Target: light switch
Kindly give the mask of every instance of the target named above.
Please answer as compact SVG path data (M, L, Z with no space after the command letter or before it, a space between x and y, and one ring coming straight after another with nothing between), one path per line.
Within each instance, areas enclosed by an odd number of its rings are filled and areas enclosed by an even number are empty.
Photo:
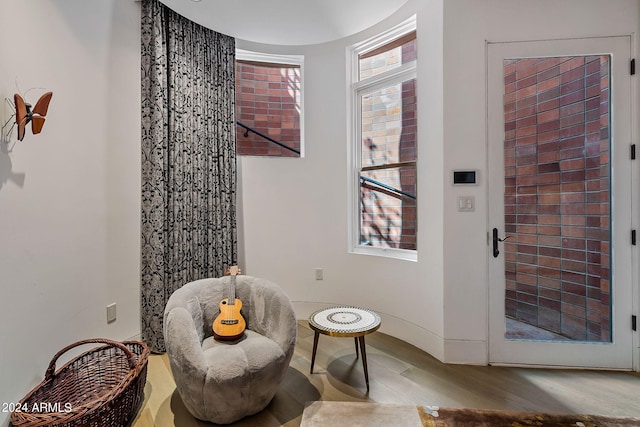
M458 197L458 211L461 212L471 212L475 211L475 197L473 196L462 196Z

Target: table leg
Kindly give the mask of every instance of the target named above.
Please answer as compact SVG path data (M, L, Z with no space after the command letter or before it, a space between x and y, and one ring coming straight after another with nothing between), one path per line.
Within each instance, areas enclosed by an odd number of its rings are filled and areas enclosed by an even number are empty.
M319 337L319 332L315 331L314 332L314 339L312 355L310 371L310 374L313 374L313 370L316 354Z
M359 342L362 355L362 360L367 390L369 390L369 381L367 364L366 353L365 341L365 337L364 335L359 337Z
M359 356L358 343L358 337L354 337L355 345L356 358L360 357Z

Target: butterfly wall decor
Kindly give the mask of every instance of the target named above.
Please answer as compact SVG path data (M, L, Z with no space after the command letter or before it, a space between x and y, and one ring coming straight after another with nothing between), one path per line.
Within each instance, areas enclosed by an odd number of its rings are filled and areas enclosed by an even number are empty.
M18 127L18 140L21 141L24 139L26 128L30 121L32 125L32 133L36 134L40 133L44 125L45 119L53 93L51 92L45 92L38 100L32 110L31 104L25 102L21 95L17 93L14 95L15 117L15 123Z

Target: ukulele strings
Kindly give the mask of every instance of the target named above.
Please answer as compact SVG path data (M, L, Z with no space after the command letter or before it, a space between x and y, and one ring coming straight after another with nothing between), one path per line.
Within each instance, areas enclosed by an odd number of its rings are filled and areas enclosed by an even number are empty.
M231 303L230 298L231 300L232 285L232 281L231 283L232 277L230 277L229 287L228 294L226 309L226 319L229 320L231 319L231 309L230 305Z
M231 320L232 318L232 310L233 312L231 305L232 301L231 300L233 296L232 294L233 292L233 283L235 279L235 275L232 274L230 278L228 297L226 310L227 314L226 316L227 320Z

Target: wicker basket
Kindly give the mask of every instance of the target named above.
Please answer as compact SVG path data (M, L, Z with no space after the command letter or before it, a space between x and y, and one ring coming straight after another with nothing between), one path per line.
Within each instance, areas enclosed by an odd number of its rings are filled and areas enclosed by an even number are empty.
M20 407L10 415L12 426L24 426L85 427L126 426L133 418L143 398L149 352L147 345L137 341L129 341L121 343L105 339L87 339L70 345L59 351L53 358L45 374L45 379L20 401ZM107 344L88 351L75 358L55 372L55 364L60 356L75 347L91 343Z

